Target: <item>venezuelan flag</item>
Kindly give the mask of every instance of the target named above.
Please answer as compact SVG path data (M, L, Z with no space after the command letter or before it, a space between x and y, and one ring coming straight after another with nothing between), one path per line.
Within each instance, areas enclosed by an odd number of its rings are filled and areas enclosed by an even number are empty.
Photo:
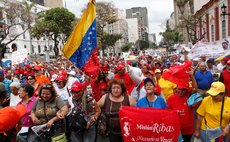
M86 9L77 25L74 29L64 46L62 50L64 56L77 66L76 67L80 69L86 73L88 75L92 77L96 77L98 75L99 67L99 61L98 54L97 41L96 20L96 13L95 0L91 0L88 5L87 9Z

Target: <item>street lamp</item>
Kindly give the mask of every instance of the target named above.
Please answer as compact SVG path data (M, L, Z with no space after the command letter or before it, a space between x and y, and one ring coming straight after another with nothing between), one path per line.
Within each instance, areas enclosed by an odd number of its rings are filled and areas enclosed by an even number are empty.
M230 15L230 13L227 13L227 7L224 3L223 6L221 8L223 18L224 20L226 15Z

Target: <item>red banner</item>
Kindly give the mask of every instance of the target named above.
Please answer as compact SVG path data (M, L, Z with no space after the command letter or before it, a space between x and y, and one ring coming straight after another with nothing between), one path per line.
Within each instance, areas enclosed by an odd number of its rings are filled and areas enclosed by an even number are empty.
M155 109L149 108L140 108L123 106L121 110L119 112L120 122L123 135L124 142L177 142L180 132L180 126L179 117L176 111L170 110Z

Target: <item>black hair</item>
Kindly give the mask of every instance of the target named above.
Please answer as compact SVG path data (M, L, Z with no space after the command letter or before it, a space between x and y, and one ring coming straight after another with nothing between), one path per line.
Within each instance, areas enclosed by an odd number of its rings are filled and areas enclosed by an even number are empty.
M25 92L27 92L29 97L32 97L34 93L34 87L32 85L25 83L27 84L23 84L22 83L21 88L23 88Z

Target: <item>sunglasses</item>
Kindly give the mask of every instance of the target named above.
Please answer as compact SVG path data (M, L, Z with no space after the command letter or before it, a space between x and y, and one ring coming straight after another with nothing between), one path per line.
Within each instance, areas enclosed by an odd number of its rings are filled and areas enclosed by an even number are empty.
M50 84L44 84L43 83L42 88L52 88L52 85Z
M26 78L29 80L33 80L35 78Z

